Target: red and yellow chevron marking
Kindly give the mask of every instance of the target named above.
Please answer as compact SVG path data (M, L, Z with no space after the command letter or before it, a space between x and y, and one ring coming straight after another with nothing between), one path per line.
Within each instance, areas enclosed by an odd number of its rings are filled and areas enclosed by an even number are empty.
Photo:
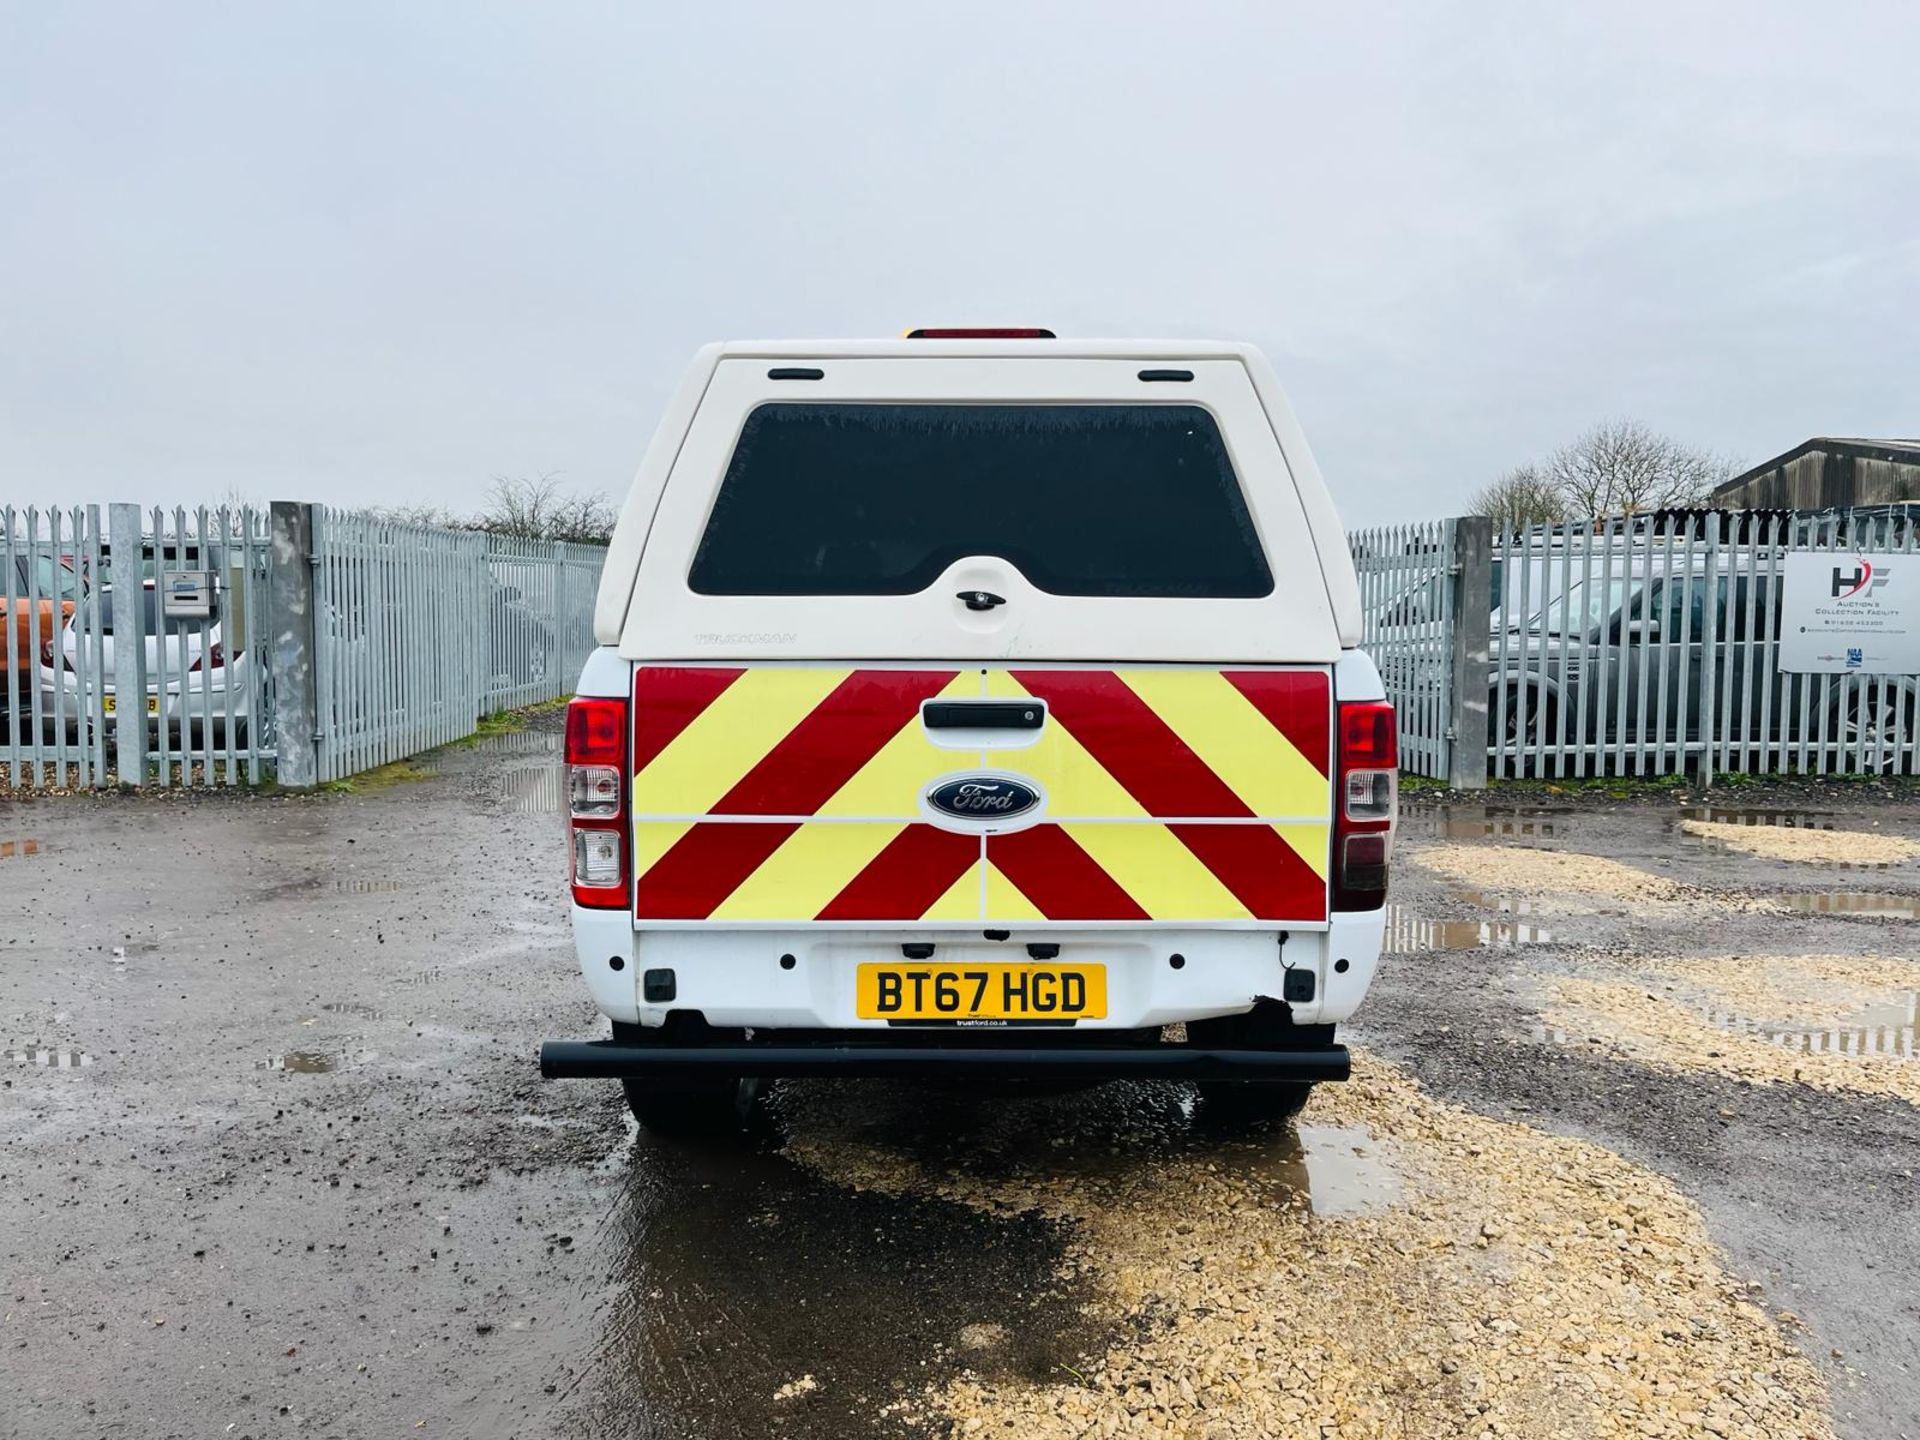
M895 668L644 666L635 673L633 798L637 917L643 922L762 922L1305 921L1325 918L1330 799L1331 691L1325 671L1231 669ZM921 819L920 795L934 779L980 767L1036 780L1048 797L1041 823L993 837L951 832ZM983 752L937 746L918 720L923 700L1036 696L1047 703L1048 723L1032 746Z

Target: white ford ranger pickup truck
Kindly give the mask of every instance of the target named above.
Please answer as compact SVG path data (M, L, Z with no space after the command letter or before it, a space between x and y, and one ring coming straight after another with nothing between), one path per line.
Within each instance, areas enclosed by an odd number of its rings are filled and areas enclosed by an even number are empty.
M1361 601L1340 520L1274 374L1255 349L1221 342L1055 340L1044 332L934 331L899 340L725 343L702 349L660 425L621 513L597 598L596 639L566 722L573 927L578 963L612 1038L546 1042L545 1076L620 1079L642 1124L674 1131L728 1124L747 1082L794 1075L1064 1081L1157 1076L1197 1082L1206 1105L1260 1116L1296 1111L1313 1082L1346 1078L1349 1058L1334 1033L1367 992L1380 951L1397 794L1395 717L1361 641Z

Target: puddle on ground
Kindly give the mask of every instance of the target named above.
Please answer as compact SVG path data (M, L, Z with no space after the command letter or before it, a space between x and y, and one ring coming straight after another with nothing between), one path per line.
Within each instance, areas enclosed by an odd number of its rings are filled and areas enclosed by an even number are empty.
M620 1152L609 1176L619 1196L589 1245L612 1286L582 1366L585 1429L595 1434L722 1435L838 1435L867 1433L859 1418L966 1368L987 1379L1029 1384L1055 1382L1108 1344L1108 1325L1094 1315L1089 1273L1066 1259L1069 1228L1034 1211L994 1216L950 1200L902 1197L847 1185L789 1161L771 1145L677 1141L643 1135ZM843 1101L877 1088L882 1110L903 1087L857 1081L827 1112L794 1123L837 1130Z
M1915 1057L1916 1051L1916 1025L1920 1018L1920 993L1909 993L1894 1003L1861 1008L1837 1025L1798 1025L1776 1021L1758 1021L1737 1014L1706 1011L1703 1017L1721 1029L1756 1036L1790 1051L1812 1054Z
M1920 919L1920 895L1866 892L1830 891L1782 894L1771 897L1789 909L1800 913L1845 915L1871 918Z
M863 1414L965 1369L988 1383L1059 1384L1112 1341L1090 1300L1094 1271L1069 1257L1075 1228L1035 1203L1036 1193L1060 1189L1117 1197L1183 1183L1197 1168L1246 1176L1256 1203L1338 1217L1374 1213L1404 1194L1390 1145L1362 1126L1215 1125L1190 1086L1122 1082L1058 1093L875 1081L780 1082L763 1100L760 1144L680 1142L643 1134L613 1156L602 1175L621 1191L596 1240L614 1287L587 1370L590 1429L629 1434L636 1415L665 1416L659 1434L767 1434L769 1408L797 1434L845 1434L860 1427L793 1406L832 1404ZM1176 1227L1161 1241L1172 1264L1195 1243ZM928 1192L897 1188L903 1172L925 1178Z
M1401 1193L1385 1147L1364 1129L1218 1119L1191 1087L1176 1084L1115 1082L1056 1094L1011 1088L979 1094L954 1087L866 1083L872 1098L857 1116L823 1109L819 1097L840 1093L825 1087L779 1087L768 1107L775 1130L799 1132L828 1129L838 1138L908 1157L926 1173L963 1176L989 1193L1005 1181L1018 1188L1034 1175L1090 1184L1135 1177L1142 1167L1199 1159L1220 1170L1266 1181L1277 1203L1297 1203L1320 1215L1353 1215L1385 1208Z
M1830 830L1834 829L1834 816L1826 814L1744 807L1692 806L1682 808L1679 814L1681 819L1720 824Z
M1398 834L1420 838L1456 840L1490 837L1552 837L1555 833L1555 816L1571 813L1563 809L1524 809L1480 806L1447 806L1431 807L1411 806L1401 809L1398 824Z
M395 979L392 983L404 986L426 986L440 983L447 978L448 972L441 967L430 967Z
M0 860L26 858L39 855L42 851L41 841L33 838L18 838L14 839L0 840Z
M559 757L563 752L563 736L555 732L529 730L496 734L456 743L415 758L414 763L425 773L440 774L456 764L461 756L471 754L527 760L537 757Z
M1393 1204L1403 1194L1400 1180L1370 1133L1362 1127L1328 1127L1304 1125L1296 1127L1295 1136L1300 1157L1299 1189L1307 1199L1314 1214L1333 1217L1375 1213Z
M1544 913L1532 899L1488 892L1468 891L1463 893L1463 898L1469 903L1484 908L1515 915L1529 915Z
M420 768L431 773L444 773L463 753L476 753L505 759L509 763L498 770L494 794L516 813L562 813L566 805L564 768L560 761L563 751L563 736L554 732L529 730L492 735L441 750L418 760Z
M562 753L563 735L548 731L523 730L487 736L463 748L478 753L522 757L537 755L558 755Z
M1688 1007L1707 1023L1727 1032L1754 1037L1794 1053L1912 1059L1920 1055L1920 992L1912 992L1891 1003L1862 1007L1835 1024L1799 1024L1772 1019L1760 1020L1735 1012L1693 1005ZM1601 1048L1606 1044L1606 1037L1583 1033L1575 1034L1539 1023L1531 1029L1535 1041L1580 1048Z
M1403 954L1437 950L1463 950L1481 948L1508 948L1519 945L1552 943L1555 935L1547 927L1527 920L1434 919L1414 914L1389 904L1384 945L1386 953ZM1525 910L1525 902L1509 902L1492 908ZM1489 903L1482 897L1470 894L1467 898L1475 903Z
M8 1060L15 1065L33 1065L41 1068L64 1069L76 1069L91 1066L94 1058L81 1048L47 1046L36 1043L10 1049L7 1053Z
M368 1057L365 1052L351 1055L343 1052L296 1051L254 1062L255 1070L307 1074L326 1074L359 1063Z
M404 880L389 876L330 876L322 872L314 872L302 876L281 880L257 892L262 899L286 898L331 892L356 894L399 893L411 888Z
M318 1007L324 1012L351 1016L368 1020L382 1020L385 1016L385 1011L370 1005L358 1002L327 1002Z
M561 813L566 807L564 768L556 763L511 766L500 776L500 796L516 813Z

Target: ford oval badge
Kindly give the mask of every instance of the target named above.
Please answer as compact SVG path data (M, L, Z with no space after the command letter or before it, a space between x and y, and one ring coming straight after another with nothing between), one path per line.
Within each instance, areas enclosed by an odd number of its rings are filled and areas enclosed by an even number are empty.
M926 797L930 807L941 814L962 820L988 822L1004 821L1028 814L1041 804L1041 794L1033 786L1003 775L975 775L951 778L930 788Z

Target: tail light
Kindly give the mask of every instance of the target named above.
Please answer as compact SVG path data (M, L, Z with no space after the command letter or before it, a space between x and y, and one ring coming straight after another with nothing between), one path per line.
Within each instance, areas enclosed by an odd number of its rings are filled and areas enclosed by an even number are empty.
M1374 910L1385 904L1393 833L1397 811L1397 727L1393 705L1383 701L1345 703L1339 706L1339 741L1334 846L1334 909L1338 911Z
M190 673L199 673L203 670L223 670L227 662L220 643L216 642L195 661L190 668Z
M571 884L575 903L584 907L616 909L628 904L625 781L627 750L627 703L622 699L579 697L571 701L567 712L565 742L571 842Z

